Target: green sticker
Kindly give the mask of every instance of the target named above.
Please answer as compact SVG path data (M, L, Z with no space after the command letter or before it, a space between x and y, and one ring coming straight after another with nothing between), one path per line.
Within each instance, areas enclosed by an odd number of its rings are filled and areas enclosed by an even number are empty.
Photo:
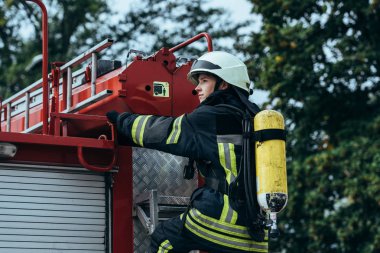
M154 81L153 84L153 96L158 97L169 97L169 83L167 82L162 82Z

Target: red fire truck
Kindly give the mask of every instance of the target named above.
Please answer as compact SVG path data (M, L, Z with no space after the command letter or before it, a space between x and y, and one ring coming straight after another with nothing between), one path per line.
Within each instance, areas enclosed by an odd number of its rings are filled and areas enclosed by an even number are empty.
M175 116L192 111L199 104L194 87L186 78L192 60L179 61L174 52L204 37L207 41L208 51L212 51L211 37L206 33L200 34L172 48L163 48L148 57L136 51L131 51L134 57L125 67L118 61L98 59L99 53L113 44L112 39L107 39L75 58L63 63L53 62L51 73L47 74L47 10L40 0L28 0L39 5L43 14L43 74L42 78L4 101L1 106L0 160L0 252L14 253L93 252L125 253L130 252L146 252L149 244L149 235L159 221L182 212L191 193L198 183L197 179L188 181L182 178L182 169L187 159L147 149L118 145L115 131L104 116L109 110L128 111L136 113Z

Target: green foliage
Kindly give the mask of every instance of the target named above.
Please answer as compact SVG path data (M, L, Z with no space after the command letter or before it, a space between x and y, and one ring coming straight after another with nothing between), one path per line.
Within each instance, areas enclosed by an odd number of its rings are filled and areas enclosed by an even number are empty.
M281 247L287 248L289 252L378 252L380 245L379 237L380 227L380 218L378 214L380 202L380 151L380 117L373 119L368 119L368 124L365 128L353 130L353 135L340 143L337 147L322 150L304 159L297 159L289 164L289 203L288 208L283 217L283 228L287 231L284 235Z
M0 3L0 51L1 55L0 64L0 95L6 97L21 89L35 81L41 78L41 62L33 65L33 57L38 57L41 53L41 12L38 6L33 3L20 0L8 0ZM100 30L97 28L104 24L105 20L98 18L101 13L110 13L106 1L102 0L83 0L79 1L71 0L50 0L43 2L47 5L49 20L49 58L50 62L57 61L64 61L69 59L80 52L99 41L105 36L107 29ZM32 32L28 30L28 34L20 34L28 26L28 22Z
M135 46L144 46L144 51L151 53L163 47L172 47L202 32L207 32L212 35L214 45L219 50L223 49L222 44L217 40L228 39L232 39L237 35L236 30L244 26L244 24L236 24L229 19L227 10L218 8L206 7L210 0L197 0L193 1L179 0L142 0L129 12L125 16L123 20L112 29L117 35L117 40L124 43L122 50L133 48L141 50ZM204 40L201 40L201 46L190 46L183 49L179 54L186 53L191 56L199 55L205 52L206 48Z
M279 241L272 244L273 250L283 250L287 252L322 252L326 253L361 252L380 252L380 219L378 213L380 209L380 87L379 83L380 35L380 1L368 1L342 0L338 1L286 0L267 1L253 0L254 7L253 12L262 16L263 23L261 32L253 33L249 45L239 45L251 58L249 69L257 87L270 91L270 100L267 105L281 111L287 120L288 136L288 167L289 203L280 223L285 233Z

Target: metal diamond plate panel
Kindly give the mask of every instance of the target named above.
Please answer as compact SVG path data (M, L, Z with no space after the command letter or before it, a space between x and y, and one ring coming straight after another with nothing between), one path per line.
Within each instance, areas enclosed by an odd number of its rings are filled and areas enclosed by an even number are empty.
M137 218L134 218L134 243L134 252L137 253L144 253L149 252L150 237L149 237L141 223Z
M154 150L139 148L132 148L133 170L133 192L134 198L143 192L148 190L157 189L158 195L161 196L174 196L189 197L193 191L197 186L197 179L189 180L183 179L183 167L187 164L188 160L187 158L180 157ZM139 253L148 252L150 239L145 230L138 219L134 219L134 252ZM162 200L170 201L170 197L163 197Z

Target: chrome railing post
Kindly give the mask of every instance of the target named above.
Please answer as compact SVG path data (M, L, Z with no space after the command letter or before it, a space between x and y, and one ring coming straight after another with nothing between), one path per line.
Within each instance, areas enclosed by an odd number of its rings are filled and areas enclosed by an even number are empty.
M28 90L25 94L25 115L24 130L28 129L29 128L29 124L30 108L30 93Z
M92 53L92 61L91 78L91 96L95 96L96 94L96 87L97 69L97 57L96 53Z
M7 122L6 131L9 132L10 132L11 128L11 103L9 103L11 102L7 103Z
M73 68L69 67L67 69L67 102L65 110L71 108L72 104L72 80L73 82L72 73L72 69Z

